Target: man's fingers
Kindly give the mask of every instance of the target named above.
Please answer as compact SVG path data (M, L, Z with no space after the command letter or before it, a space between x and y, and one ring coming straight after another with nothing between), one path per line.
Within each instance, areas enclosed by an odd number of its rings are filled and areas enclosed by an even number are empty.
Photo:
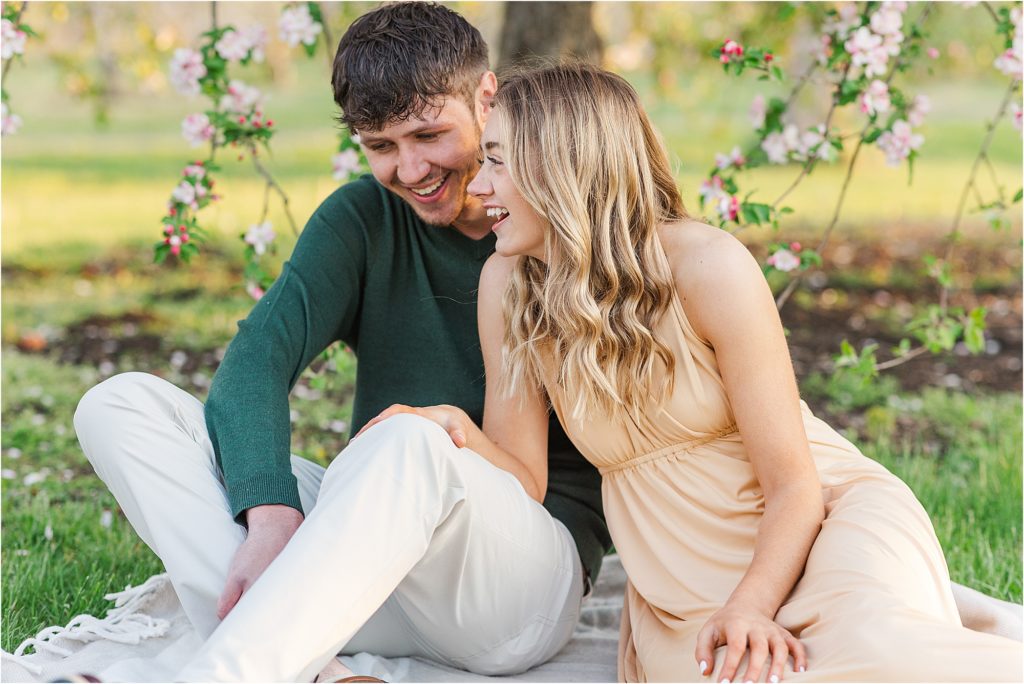
M228 583L218 600L217 609L217 613L218 619L223 620L231 610L237 603L242 593L243 586L241 581L233 578L229 578Z

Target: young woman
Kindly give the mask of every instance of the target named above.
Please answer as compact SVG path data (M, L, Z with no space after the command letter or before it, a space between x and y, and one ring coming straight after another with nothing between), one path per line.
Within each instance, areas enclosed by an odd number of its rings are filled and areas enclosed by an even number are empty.
M824 681L1022 681L1022 648L1019 642L965 629L960 624L942 552L926 513L907 486L814 416L800 400L782 328L768 285L748 251L728 233L691 219L683 208L665 153L632 88L621 78L588 65L560 65L523 72L502 83L481 142L486 160L469 188L496 217L497 252L482 270L478 324L488 377L483 430L454 407L391 407L377 421L399 412L415 412L442 425L455 440L513 474L538 502L545 495L545 416L550 403L578 449L603 473L604 506L612 537L628 575L618 674L625 681L778 681L782 679Z

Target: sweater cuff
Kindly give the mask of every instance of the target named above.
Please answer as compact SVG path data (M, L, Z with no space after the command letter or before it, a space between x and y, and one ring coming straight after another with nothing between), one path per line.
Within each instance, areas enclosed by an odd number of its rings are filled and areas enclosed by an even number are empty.
M245 511L254 506L280 504L289 506L303 512L296 479L292 472L285 476L274 473L260 473L227 485L228 495L233 517L240 524L245 524Z

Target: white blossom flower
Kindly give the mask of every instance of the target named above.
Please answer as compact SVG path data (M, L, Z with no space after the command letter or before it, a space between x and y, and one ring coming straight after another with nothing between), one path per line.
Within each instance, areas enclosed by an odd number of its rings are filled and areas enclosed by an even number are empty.
M47 524L44 529L44 534L43 532L44 539L48 541L52 541L54 535L52 525Z
M215 129L206 114L198 113L194 113L185 117L182 122L181 127L182 136L193 147L199 146L210 140L215 133Z
M785 138L781 132L775 131L766 136L761 145L762 150L766 153L769 163L776 164L783 164L787 162L789 149Z
M264 221L263 223L251 225L244 236L244 241L252 246L256 255L263 255L276 237L270 221Z
M3 469L0 473L0 478L5 479L17 479L17 474L14 470L10 469Z
M253 61L257 63L262 63L265 58L265 48L268 40L266 30L261 24L253 24L242 32L248 41L251 52L250 56Z
M39 471L30 473L25 476L22 481L24 486L31 486L45 481L49 473L48 469L45 468Z
M728 155L719 153L715 154L715 162L718 169L725 169L734 166L738 168L745 164L746 160L738 146L734 146Z
M758 93L752 101L749 114L751 123L754 129L760 129L764 127L766 114L766 105L764 96Z
M353 174L359 171L360 167L360 161L358 153L352 148L334 154L332 158L333 178L338 181L342 181L346 180Z
M767 263L779 271L788 272L793 270L799 267L801 263L800 258L788 249L780 248L767 259Z
M16 133L22 125L22 119L18 114L11 113L6 103L0 104L0 135L11 135Z
M218 54L224 59L228 61L240 61L247 56L251 48L251 44L247 35L229 28L215 44L215 48Z
M712 203L718 204L723 198L728 200L729 194L724 190L722 178L716 175L710 179L703 182L699 190L699 194L702 199L702 203L705 205Z
M872 31L880 35L888 35L900 33L903 23L903 17L901 12L897 9L890 6L884 7L873 13L870 20L870 26Z
M177 202L188 205L193 208L197 208L195 186L186 181L182 181L172 192L172 198Z
M22 455L22 451L18 448L12 447L7 450L6 455L7 458L15 459L19 459Z
M884 82L876 79L871 82L860 97L860 108L862 112L871 116L889 111L891 103L888 85Z
M919 126L923 124L925 116L931 111L931 105L929 97L923 94L919 94L914 97L908 112L908 122L913 126Z
M897 166L910 155L911 151L917 149L923 143L924 139L922 135L914 133L909 123L903 120L899 120L893 123L892 130L882 134L877 141L878 146L886 155L886 161L889 166Z
M260 90L253 86L250 86L239 80L231 80L228 86L227 93L220 101L220 108L225 111L248 115L262 103L263 95Z
M296 46L300 43L307 45L313 45L322 31L323 26L314 20L310 13L308 6L304 4L299 5L283 10L278 24L280 37L292 47Z
M868 27L860 27L844 44L845 49L851 55L854 66L864 66L877 60L880 47L887 60L888 54L883 47L883 37L873 34Z
M23 54L27 36L26 32L19 30L10 20L4 19L0 22L0 52L3 60L7 60L18 54Z
M173 87L179 92L186 95L197 95L200 90L199 80L207 74L207 70L202 60L202 55L197 51L186 48L179 48L175 52L170 63L170 81Z
M99 523L101 527L106 528L110 528L112 524L113 520L113 515L112 511L108 509L104 509L101 513Z

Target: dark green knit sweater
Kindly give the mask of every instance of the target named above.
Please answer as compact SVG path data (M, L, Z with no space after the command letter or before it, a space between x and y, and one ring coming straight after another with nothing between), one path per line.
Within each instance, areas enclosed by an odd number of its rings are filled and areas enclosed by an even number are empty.
M252 506L281 503L301 510L296 481L290 467L290 427L288 394L307 365L328 346L339 338L351 347L358 357L352 433L393 402L417 406L449 404L461 407L480 425L483 411L484 373L476 322L476 295L481 267L494 248L493 234L476 242L452 228L431 227L420 220L406 203L368 176L340 187L313 213L280 277L240 325L214 378L205 411L209 433L222 470L231 507L236 517ZM556 418L551 417L549 446L549 484L544 506L572 532L585 568L595 580L610 541L602 513L599 473L571 446Z

